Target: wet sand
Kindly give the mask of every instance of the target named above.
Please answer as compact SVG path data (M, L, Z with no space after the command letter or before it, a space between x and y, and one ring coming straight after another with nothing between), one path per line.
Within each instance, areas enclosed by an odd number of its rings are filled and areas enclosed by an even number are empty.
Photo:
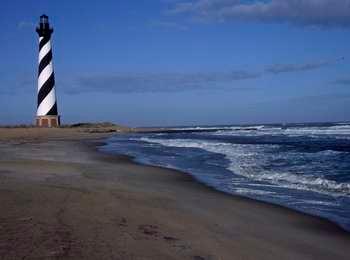
M67 259L191 259L195 260L228 259L350 259L350 235L334 224L322 219L302 214L281 207L223 194L196 182L189 176L181 172L155 167L140 165L123 156L114 156L98 153L95 146L111 133L91 133L77 129L0 129L0 259Z

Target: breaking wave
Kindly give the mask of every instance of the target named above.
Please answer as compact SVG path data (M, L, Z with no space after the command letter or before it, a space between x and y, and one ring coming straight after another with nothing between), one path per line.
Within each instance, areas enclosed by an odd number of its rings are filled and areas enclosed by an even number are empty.
M263 145L258 146L254 145L245 145L225 143L217 143L200 140L176 139L163 139L142 137L140 140L146 142L153 143L157 143L165 146L187 148L199 148L214 153L218 153L224 155L230 162L229 166L226 168L232 171L232 173L243 176L256 181L265 181L282 187L305 190L309 190L322 193L337 195L350 195L350 183L339 183L335 181L325 179L321 177L283 172L267 171L262 168L258 169L259 165L264 164L268 158L262 158L261 154L268 149L276 148L277 146L270 145L267 147ZM329 155L342 153L343 152L325 150L317 153L320 155Z

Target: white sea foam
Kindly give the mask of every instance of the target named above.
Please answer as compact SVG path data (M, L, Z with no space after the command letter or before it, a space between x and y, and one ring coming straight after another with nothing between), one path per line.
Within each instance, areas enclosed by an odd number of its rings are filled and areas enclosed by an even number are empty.
M322 156L337 155L344 153L347 153L342 151L327 150L323 150L325 151L320 151L314 154L317 156L324 155Z
M216 127L218 126L210 127L199 127L201 126L193 127L182 127L170 128L166 130L187 131L206 131L204 130L213 131L218 131L220 134L220 132L227 133L231 131L235 132L240 131L244 132L255 131L264 130L266 126L262 125L253 125L251 126L228 126ZM277 128L274 129L282 129L277 127ZM273 129L271 128L270 128L268 129Z
M195 130L201 131L206 130L210 131L217 130L228 129L228 130L232 128L227 126L225 127L202 127L196 126L198 127L179 127L171 128L167 128L167 130L174 130L179 131L180 129L180 131L184 130L189 131L197 131Z
M350 125L348 124L339 124L339 125L328 127L331 129L338 129L342 130L345 129L350 130Z
M236 193L240 194L255 195L275 195L275 192L260 190L253 189L241 188L235 188L233 191Z
M321 193L336 195L350 195L350 183L340 183L332 180L328 180L314 175L306 175L289 172L266 171L262 166L268 164L269 158L265 155L269 150L278 148L278 145L266 145L236 144L188 139L163 139L142 137L140 141L155 143L171 147L198 148L203 149L207 151L224 155L230 162L228 169L237 175L241 175L252 180L266 182L281 187L302 190L309 190ZM333 153L333 151L323 151L323 153Z
M284 173L274 172L268 171L270 172L262 172L260 175L248 176L256 180L264 181L268 181L277 185L287 188L291 188L301 190L309 190L336 195L343 195L345 194L350 195L350 183L340 183L331 180L327 180L323 178L312 176L303 175L288 173Z
M325 136L329 136L348 139L350 138L350 125L346 124L347 125L339 125L324 127L315 127L305 126L284 128L280 127L261 126L239 127L233 127L223 130L216 132L215 135L251 136L272 135L272 136L277 135L283 135L296 137L303 136L316 137Z
M314 205L331 206L337 206L340 204L336 202L319 201L313 200L303 200L301 201L296 201L291 204L297 205L295 204L301 204Z
M295 128L291 128L285 129L285 133L288 134L295 134L314 135L350 135L350 127L343 127L337 126L333 126L331 127L313 127Z
M256 126L252 125L254 126L233 126L228 128L228 129L237 131L241 130L244 131L249 130L247 131L251 130L254 131L263 130L265 126L263 125L254 125Z

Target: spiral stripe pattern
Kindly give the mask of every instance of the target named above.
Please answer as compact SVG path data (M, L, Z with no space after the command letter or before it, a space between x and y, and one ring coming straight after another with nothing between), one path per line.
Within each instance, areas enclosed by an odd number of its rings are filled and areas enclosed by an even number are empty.
M49 35L39 37L39 58L38 81L38 89L37 112L37 116L58 115L55 88L55 81L52 60L52 53L50 37Z

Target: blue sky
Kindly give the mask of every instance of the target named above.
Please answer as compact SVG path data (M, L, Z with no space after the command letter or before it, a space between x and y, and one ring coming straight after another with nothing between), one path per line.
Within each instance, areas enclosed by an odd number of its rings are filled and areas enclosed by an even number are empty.
M59 112L64 123L91 121L108 121L133 126L256 123L279 122L350 121L350 0L275 0L269 1L215 0L81 1L7 1L2 1L0 20L2 31L0 35L0 124L32 123L36 108L36 85L38 42L35 27L41 14L47 14L54 29L53 40L53 49Z

